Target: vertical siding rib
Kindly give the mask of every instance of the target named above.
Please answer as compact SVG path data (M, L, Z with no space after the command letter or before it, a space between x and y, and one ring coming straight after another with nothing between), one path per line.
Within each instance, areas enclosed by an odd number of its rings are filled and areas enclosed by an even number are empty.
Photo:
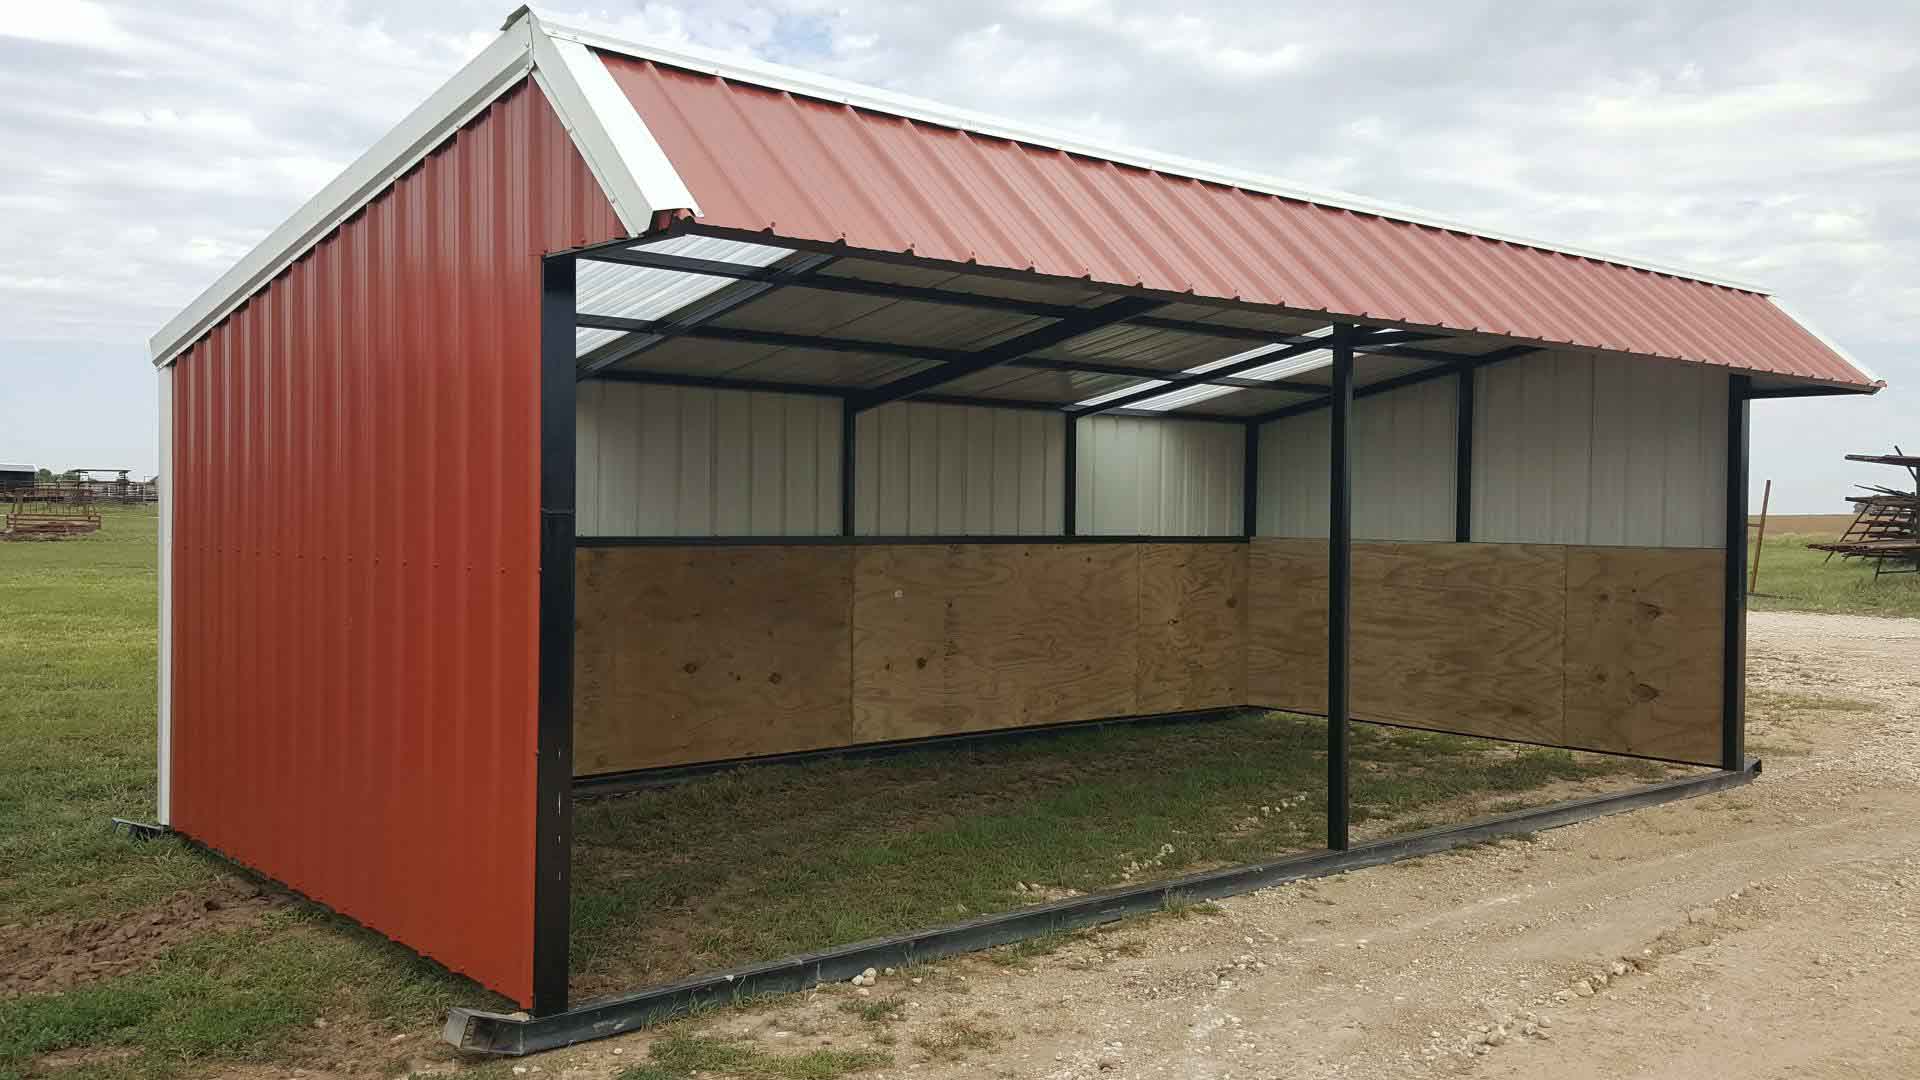
M1483 368L1476 379L1475 539L1485 541L1660 547L1720 547L1718 516L1724 489L1725 371L1631 358L1596 359L1576 354L1545 354Z
M1064 461L1064 438L1056 416L1048 413L905 401L862 412L857 419L856 532L861 535L1058 535L1064 528L1059 472Z
M1102 415L1077 420L1079 449L1076 461L1076 520L1079 532L1086 535L1191 536L1240 534L1244 507L1240 485L1245 466L1243 426L1232 423Z
M584 509L575 524L578 536L683 536L828 535L839 531L840 413L836 400L817 396L591 381L582 386L576 409L577 431L593 433L576 441L577 476ZM873 479L861 468L863 483Z
M1451 380L1439 379L1356 400L1354 407L1352 526L1355 540L1444 541L1454 538L1456 394ZM1325 409L1264 424L1259 438L1259 534L1273 536L1326 537L1329 487L1329 417ZM1476 491L1476 512L1498 515L1499 510Z
M541 95L526 84L511 91L180 357L174 371L174 534L173 819L180 831L522 1002L531 996L537 567L538 300L542 254L616 238L622 230Z

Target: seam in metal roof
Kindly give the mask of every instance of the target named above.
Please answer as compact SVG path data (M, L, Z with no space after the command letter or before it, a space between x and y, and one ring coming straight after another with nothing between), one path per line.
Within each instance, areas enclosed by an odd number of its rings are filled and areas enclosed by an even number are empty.
M670 213L699 228L1029 272L1042 276L1617 352L1634 353L1864 387L1878 385L1865 368L1758 287L1683 269L1480 229L1419 211L1122 146L1109 146L775 65L631 42L545 24L524 6L510 15L498 40L206 291L152 340L156 364L167 363L510 88L529 76L537 82L632 239L644 236Z
M1264 194L1406 222L1768 295L1772 290L1723 275L1632 256L1606 252L1463 222L1429 211L1345 192L1309 188L1282 178L1126 145L1094 142L1060 130L966 110L925 99L766 62L735 57L691 46L666 46L620 39L590 31L545 23L546 34L596 49L669 66L974 133Z

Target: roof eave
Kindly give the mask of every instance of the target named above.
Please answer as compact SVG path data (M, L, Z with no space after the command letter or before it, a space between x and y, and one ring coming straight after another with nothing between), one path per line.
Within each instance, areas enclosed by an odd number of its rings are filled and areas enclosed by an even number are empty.
M1067 132L959 109L924 99L836 79L777 64L726 55L689 46L671 47L628 41L586 30L543 22L547 35L594 49L808 97L1162 173L1547 251L1770 296L1771 290L1757 284L1664 263L1558 243L1464 223L1439 214L1343 192L1312 190L1281 178L1125 145L1092 143Z

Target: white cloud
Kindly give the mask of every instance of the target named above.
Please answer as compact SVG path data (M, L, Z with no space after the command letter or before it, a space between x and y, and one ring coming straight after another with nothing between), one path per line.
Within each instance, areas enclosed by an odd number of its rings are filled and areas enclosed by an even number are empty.
M1754 3L1600 8L1570 2L1340 5L1201 0L1181 8L1124 0L563 0L542 13L557 22L765 57L972 108L1402 203L1495 227L1763 280L1898 383L1919 383L1920 255L1920 62L1920 13L1909 5ZM144 338L491 39L510 3L299 0L266 8L230 0L158 3L34 2L0 4L0 366L32 361L57 378L63 350L120 349L129 379L143 386ZM1761 416L1838 417L1853 450L1877 447L1917 411L1889 403L1767 407ZM1756 475L1832 465L1809 451L1769 459L1764 425Z

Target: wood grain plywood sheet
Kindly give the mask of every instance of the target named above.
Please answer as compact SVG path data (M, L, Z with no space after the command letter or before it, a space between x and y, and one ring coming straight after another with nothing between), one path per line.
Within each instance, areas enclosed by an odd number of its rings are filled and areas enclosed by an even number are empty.
M1585 748L1709 764L1718 764L1722 700L1723 552L1709 549L1568 548L1566 743Z
M1551 545L1438 543L1354 545L1353 704L1355 716L1485 736L1548 743L1564 741L1565 549Z
M1139 572L1137 545L978 544L858 547L855 558L853 708L855 741L891 740L1134 714Z
M1247 585L1247 697L1252 704L1317 714L1326 712L1328 550L1326 541L1257 538L1249 542Z
M1247 549L1245 544L1145 544L1139 547L1138 658L1135 711L1148 714L1239 705L1245 702Z
M582 548L577 555L575 674L575 770L582 775L850 744L850 610L852 550L835 546Z
M1365 543L1353 545L1352 705L1353 717L1492 737L1556 743L1563 737L1563 662L1565 631L1565 560L1560 547L1539 545ZM1255 539L1249 555L1248 694L1255 704L1324 714L1326 708L1327 554L1325 541Z

